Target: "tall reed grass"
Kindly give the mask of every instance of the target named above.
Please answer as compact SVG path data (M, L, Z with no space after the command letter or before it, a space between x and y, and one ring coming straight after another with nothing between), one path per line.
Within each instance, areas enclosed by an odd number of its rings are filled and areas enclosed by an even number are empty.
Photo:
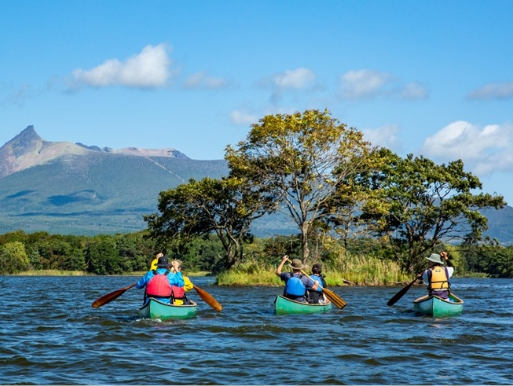
M347 254L340 256L330 263L322 263L324 276L328 286L356 285L369 286L379 286L394 285L408 282L412 280L410 276L403 274L400 269L399 265L392 261L384 260L369 256ZM243 263L232 269L219 275L216 282L220 285L235 285L246 286L257 285L278 286L283 285L280 279L275 273L276 265L263 264L255 261L249 261ZM309 268L304 270L310 274Z

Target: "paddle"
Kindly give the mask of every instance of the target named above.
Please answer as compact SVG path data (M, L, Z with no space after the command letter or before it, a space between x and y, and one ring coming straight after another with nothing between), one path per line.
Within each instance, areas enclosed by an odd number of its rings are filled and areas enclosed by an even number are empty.
M394 304L403 297L406 293L419 278L419 276L417 275L414 280L407 285L407 286L402 289L387 302L387 306L391 306Z
M131 285L117 290L107 294L99 298L92 303L92 307L94 308L98 308L114 300L120 296L129 289L137 285L135 283Z
M322 288L322 291L326 296L336 307L340 309L344 308L347 304L342 298L332 291L326 288ZM310 277L307 273L302 270L301 271L304 275ZM286 259L291 263L290 259Z
M208 304L215 310L217 311L221 311L222 310L222 306L206 291L200 288L193 284L193 287L202 300L203 300Z

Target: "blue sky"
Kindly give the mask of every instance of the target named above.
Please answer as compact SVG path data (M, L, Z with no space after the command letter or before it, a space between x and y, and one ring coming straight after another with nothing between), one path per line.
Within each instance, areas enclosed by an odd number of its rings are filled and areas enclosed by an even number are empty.
M513 0L440 0L428 1L400 0L253 1L91 0L1 0L0 13L0 147L31 124L44 140L77 142L104 147L174 148L194 159L223 159L226 146L245 139L252 125L266 115L327 108L341 122L361 130L373 144L388 147L401 155L421 154L440 163L462 158L467 168L481 179L484 192L503 194L509 204L513 203L513 45Z

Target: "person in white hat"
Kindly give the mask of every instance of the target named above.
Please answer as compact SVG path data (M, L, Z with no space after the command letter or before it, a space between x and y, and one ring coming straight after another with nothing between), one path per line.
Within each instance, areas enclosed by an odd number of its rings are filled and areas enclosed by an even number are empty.
M451 262L449 261L447 252L444 251L439 254L433 253L428 257L425 258L429 261L429 266L422 274L422 279L427 286L430 295L434 295L442 298L447 299L450 292L450 278L454 272L454 268ZM447 266L444 266L444 261L447 262Z

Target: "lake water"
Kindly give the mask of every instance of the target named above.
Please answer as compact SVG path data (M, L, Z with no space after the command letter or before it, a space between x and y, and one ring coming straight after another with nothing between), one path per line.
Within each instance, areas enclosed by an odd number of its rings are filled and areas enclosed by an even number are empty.
M453 291L466 302L463 314L457 317L438 319L413 314L412 300L426 292L424 287L413 287L391 308L385 303L403 287L331 287L348 304L344 309L316 315L274 315L272 306L275 296L283 291L277 287L213 287L211 278L192 278L193 283L213 296L223 305L223 311L217 314L192 290L188 297L198 301L198 316L191 320L162 322L140 319L137 310L142 301L142 290L130 289L117 299L98 309L93 309L90 304L102 295L135 283L136 277L0 277L0 384L100 384L104 385L209 384L251 385L304 384L513 384L513 279L453 279Z

